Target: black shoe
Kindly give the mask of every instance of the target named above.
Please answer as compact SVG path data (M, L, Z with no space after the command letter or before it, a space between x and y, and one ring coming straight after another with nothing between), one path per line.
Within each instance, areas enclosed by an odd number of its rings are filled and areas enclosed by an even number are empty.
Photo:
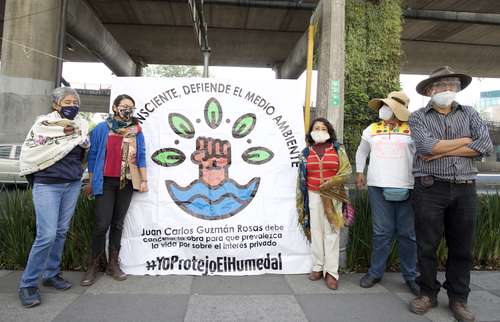
M377 283L381 281L381 278L375 278L371 276L367 273L361 278L360 282L360 286L364 288L370 288L374 286Z
M27 287L25 288L20 288L19 291L19 298L21 302L22 305L27 308L35 307L41 303L41 298L37 287Z
M59 275L54 276L54 277L43 280L43 284L44 286L53 287L58 290L66 290L72 287L72 283L64 279L58 274Z
M417 284L415 280L408 280L407 279L406 284L411 292L412 293L416 296L419 296L420 294L420 288L418 284Z

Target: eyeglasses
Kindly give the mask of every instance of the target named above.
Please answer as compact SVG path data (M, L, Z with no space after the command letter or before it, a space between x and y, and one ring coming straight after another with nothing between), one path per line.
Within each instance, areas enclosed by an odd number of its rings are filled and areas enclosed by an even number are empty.
M432 83L429 88L432 90L451 90L455 91L459 90L461 85L460 81L438 81L433 83Z
M118 111L119 113L123 113L128 112L132 114L135 112L136 108L134 107L122 106L118 106Z

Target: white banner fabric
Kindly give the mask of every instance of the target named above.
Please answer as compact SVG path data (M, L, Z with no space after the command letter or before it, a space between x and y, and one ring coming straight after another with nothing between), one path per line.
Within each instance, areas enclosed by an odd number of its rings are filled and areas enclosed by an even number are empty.
M137 107L135 114L140 121L145 138L149 192L134 194L125 222L121 245L121 265L126 273L136 275L188 274L193 275L251 275L268 273L289 274L310 272L312 265L310 248L297 222L295 199L299 155L304 146L304 134L302 108L303 92L296 80L238 81L195 78L167 78L121 77L113 79L111 101L119 94L127 94L134 98Z

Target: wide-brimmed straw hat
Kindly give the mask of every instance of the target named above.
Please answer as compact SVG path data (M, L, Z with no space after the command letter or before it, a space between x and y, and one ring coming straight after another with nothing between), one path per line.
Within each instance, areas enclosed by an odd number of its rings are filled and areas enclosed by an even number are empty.
M447 66L443 66L436 69L430 74L428 78L422 81L417 85L416 90L418 93L424 96L428 96L426 92L427 87L436 81L442 78L455 77L459 78L461 85L460 91L464 89L471 83L472 77L468 75L459 73L455 73L451 67Z
M409 109L408 111L409 100L408 96L402 91L393 91L385 98L376 98L369 101L368 104L369 107L378 111L383 104L384 104L391 108L391 109L396 116L398 120L403 121L408 121L410 114Z

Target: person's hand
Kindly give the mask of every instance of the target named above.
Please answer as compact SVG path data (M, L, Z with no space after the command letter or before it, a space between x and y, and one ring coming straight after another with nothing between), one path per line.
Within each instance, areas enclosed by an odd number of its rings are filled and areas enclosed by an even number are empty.
M84 196L91 197L92 195L92 185L89 183L88 183L84 186L83 193L86 195Z
M365 185L366 184L364 174L362 173L357 173L355 181L356 181L356 185L357 189L362 189Z
M472 138L468 137L463 137L465 138L462 138L464 145L468 145L472 143L473 143L473 142Z
M139 187L139 192L147 192L148 190L148 188L147 181L141 181L140 188Z
M68 126L65 126L63 132L64 130L64 134L68 136L69 135L70 135L74 134L75 130L76 129L72 126L70 125L66 125Z

